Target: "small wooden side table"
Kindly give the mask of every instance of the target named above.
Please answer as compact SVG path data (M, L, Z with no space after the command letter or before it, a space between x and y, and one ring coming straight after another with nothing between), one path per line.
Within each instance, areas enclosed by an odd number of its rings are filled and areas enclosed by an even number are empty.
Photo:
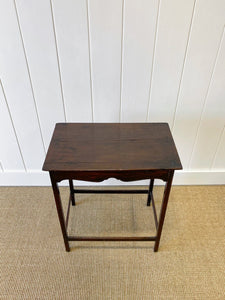
M45 161L42 169L49 172L57 210L65 245L66 251L70 251L69 241L155 241L154 252L158 251L159 244L172 182L174 171L182 168L181 164L169 127L167 123L58 123L55 128ZM71 204L75 205L75 193L130 193L134 194L147 193L147 206L152 203L153 210L156 228L156 236L132 237L103 237L81 236L69 236L67 230L70 208ZM79 180L95 182L100 182L112 177L126 182L138 180L150 179L149 190L113 190L74 189L73 180ZM160 179L166 182L159 218L157 216L153 194L154 179ZM58 183L66 178L69 182L70 190L70 196L66 219L63 212Z

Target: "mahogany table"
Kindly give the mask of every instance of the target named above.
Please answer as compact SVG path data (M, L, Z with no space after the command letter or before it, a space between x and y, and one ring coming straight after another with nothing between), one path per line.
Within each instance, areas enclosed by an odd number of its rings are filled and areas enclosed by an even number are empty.
M70 251L69 241L155 241L154 252L158 251L159 244L172 182L174 171L182 168L181 164L169 127L167 123L58 123L55 128L45 161L43 167L43 171L49 171L57 210L65 245L66 251ZM69 218L70 206L75 204L75 193L122 193L147 194L147 205L152 204L156 228L156 236L131 237L103 237L81 236L69 236L67 232L67 227ZM80 180L92 182L99 182L112 177L126 182L146 179L150 179L149 190L113 190L74 189L73 180ZM154 179L160 179L166 182L162 202L159 218L157 216L153 194ZM66 219L63 212L58 183L65 179L69 180L70 194Z

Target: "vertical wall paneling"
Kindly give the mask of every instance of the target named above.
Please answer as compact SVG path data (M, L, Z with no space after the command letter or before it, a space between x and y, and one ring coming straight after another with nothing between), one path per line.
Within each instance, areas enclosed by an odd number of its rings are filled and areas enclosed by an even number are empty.
M25 163L27 169L40 169L45 155L38 121L33 98L30 81L28 73L25 55L18 25L14 2L11 0L9 1L0 1L0 43L1 47L0 56L0 76L7 98L9 108L16 130L22 153ZM13 152L9 152L9 156L13 154Z
M130 122L141 122L145 121L148 106L149 86L155 38L156 22L158 10L158 1L152 0L144 0L140 1L132 0L125 0L124 5L124 23L123 46L122 72L121 117L121 121Z
M119 118L119 122L121 122L122 116L122 89L123 73L123 61L124 55L123 57L124 43L124 10L125 0L122 0L122 21L121 38L121 59L120 64L121 62L120 73L120 101Z
M184 167L187 168L190 158L195 140L197 130L207 91L214 65L224 25L225 13L225 3L223 0L209 1L198 0L196 3L190 39L181 85L173 131L175 139L181 158Z
M219 49L214 70L211 80L206 98L205 104L196 138L196 142L193 149L192 158L190 162L190 168L193 169L197 168L200 169L208 169L212 164L215 152L218 145L221 134L225 125L225 60L225 43L224 30L223 35ZM225 161L225 154L224 159Z
M0 149L0 185L49 184L48 177L41 169L55 123L62 122L168 122L172 130L174 138L184 169L175 175L175 184L224 184L225 174L225 0L38 0L0 0L0 138L2 142ZM108 181L104 184L112 184L117 181Z
M216 151L214 159L212 163L212 168L215 169L220 169L224 170L225 168L225 127L224 125L223 131L220 138L218 145L217 151Z
M92 115L92 122L94 122L94 110L93 93L93 86L92 75L92 71L91 54L91 49L90 42L91 44L90 37L90 24L89 9L88 0L86 0L87 19L87 25L88 43L89 65L89 70L90 86L91 101Z
M118 122L120 113L120 89L121 55L121 45L122 23L122 0L111 0L107 1L101 0L92 0L88 2L88 9L90 32L90 45L92 69L93 94L94 110L94 121L98 122Z
M4 171L13 170L25 170L24 166L23 159L21 155L16 134L10 114L4 92L3 87L1 81L0 83L0 141L1 139L0 153L1 167L0 169L4 169Z
M193 0L189 1L183 0L171 0L167 1L162 1L160 7L160 12L158 26L158 32L157 36L151 88L149 100L149 111L148 120L152 122L167 122L172 125L174 111L176 106L177 95L179 87L180 79L182 73L182 69L185 57L185 53L187 45L195 1Z
M62 77L62 82L64 94L67 121L72 122L88 122L92 121L92 113L90 79L90 74L88 42L88 32L87 11L86 0L78 1L70 0L63 1L59 0L52 1L53 13L55 21L56 36Z
M65 121L62 95L60 85L59 71L57 64L57 56L54 38L53 25L51 15L51 9L49 1L42 0L38 1L32 0L28 1L24 0L16 0L16 5L23 39L28 63L34 92L34 95L37 106L45 147L47 148L56 122L60 122Z

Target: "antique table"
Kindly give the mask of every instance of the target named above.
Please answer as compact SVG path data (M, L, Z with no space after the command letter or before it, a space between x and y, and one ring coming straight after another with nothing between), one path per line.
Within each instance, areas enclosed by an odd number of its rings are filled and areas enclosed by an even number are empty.
M58 123L55 128L45 161L43 167L43 171L49 171L57 210L65 245L66 251L70 251L69 241L155 241L154 252L158 251L159 244L171 187L174 170L183 169L169 128L168 123ZM156 236L132 237L104 237L82 236L69 236L67 232L67 228L69 216L70 206L75 204L75 193L130 193L134 194L147 193L147 206L152 203L153 210L156 228ZM148 190L139 189L135 190L116 190L74 189L73 180L79 180L93 182L100 182L112 177L125 182L147 179L150 179L150 185ZM158 221L153 194L154 179L160 179L166 182ZM66 179L69 181L70 191L70 196L66 218L64 217L58 184L61 181Z

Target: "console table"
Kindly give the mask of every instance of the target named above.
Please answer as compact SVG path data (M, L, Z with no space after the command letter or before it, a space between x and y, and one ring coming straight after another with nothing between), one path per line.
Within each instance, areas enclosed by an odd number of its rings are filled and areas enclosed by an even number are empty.
M70 251L69 241L154 241L154 252L158 251L159 244L165 216L174 173L175 170L183 169L170 131L168 123L57 123L52 138L42 170L49 172L57 210L65 245L66 251ZM130 237L104 237L82 236L70 236L67 232L67 228L69 217L70 207L75 205L75 193L118 193L147 194L147 206L152 205L156 228L156 236ZM145 190L138 189L134 190L116 190L74 189L73 180L79 180L91 182L100 182L112 177L125 182L147 179L150 179L149 189ZM160 211L159 218L157 216L153 194L154 179L161 179L166 183ZM66 217L64 216L62 206L58 184L61 180L69 180L70 196Z

